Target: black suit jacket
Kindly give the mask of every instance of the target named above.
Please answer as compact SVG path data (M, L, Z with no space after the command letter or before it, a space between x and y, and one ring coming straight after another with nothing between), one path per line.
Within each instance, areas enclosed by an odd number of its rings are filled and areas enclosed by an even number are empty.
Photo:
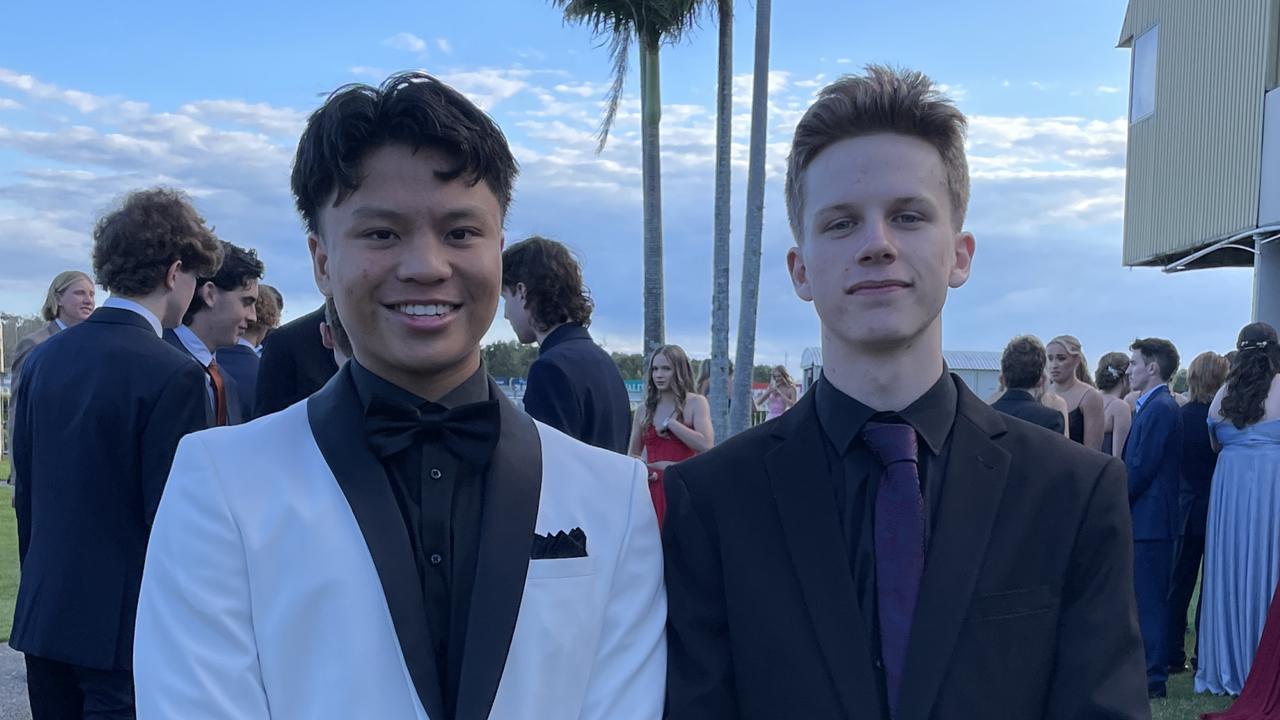
M244 345L239 344L218 349L215 354L216 360L224 375L234 379L238 391L234 400L238 405L238 414L246 421L252 418L255 400L255 392L260 359L253 349Z
M631 420L629 398L621 373L609 355L595 343L586 328L575 324L565 324L553 331L541 343L539 356L529 369L527 387L523 400L526 411L534 418L588 444L626 454Z
M1149 718L1142 646L1134 603L1132 548L1123 469L1117 461L1035 426L1006 418L978 399L957 379L959 397L945 478L909 643L897 720L1099 718ZM884 718L877 688L882 681L860 615L812 392L790 412L665 471L668 506L664 534L669 612L668 710L670 719Z
M14 462L23 483L14 491L22 565L11 642L13 648L39 657L99 669L131 668L134 621L148 535L179 439L206 426L204 374L196 363L161 340L144 318L128 310L100 307L85 321L43 343L28 358L22 376L14 441Z
M242 411L240 405L240 391L237 381L231 373L225 372L222 375L227 405L228 425L240 424L250 419ZM186 347L174 331L165 329L163 336L164 340L197 365L203 374L208 374L203 364ZM204 399L207 417L206 426L211 427L216 425L216 412L209 396L209 387L206 383L205 391L200 394Z
M302 316L270 332L264 342L255 391L254 418L278 411L309 397L322 387L337 371L332 351L324 347L318 326L325 320L323 305L317 310Z
M1210 494L1218 455L1211 446L1207 423L1209 404L1192 401L1181 407L1183 425L1182 468L1180 492L1180 510L1182 514L1182 533L1193 535L1205 535Z
M1035 399L1032 394L1024 390L1007 390L991 407L1003 413L1040 426L1059 434L1064 434L1064 420L1061 412L1043 405Z

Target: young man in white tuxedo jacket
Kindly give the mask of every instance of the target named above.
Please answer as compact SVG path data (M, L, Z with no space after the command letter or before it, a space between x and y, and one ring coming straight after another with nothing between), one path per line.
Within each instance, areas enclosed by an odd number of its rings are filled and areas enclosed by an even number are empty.
M379 88L352 85L338 90L310 118L295 159L292 186L307 229L317 285L336 304L354 355L316 396L253 423L192 435L181 444L153 530L139 610L135 663L140 718L306 719L659 718L664 698L666 605L660 538L640 463L581 443L529 418L504 397L481 365L479 342L494 318L500 291L503 224L517 167L504 137L492 120L458 92L422 72L391 77Z

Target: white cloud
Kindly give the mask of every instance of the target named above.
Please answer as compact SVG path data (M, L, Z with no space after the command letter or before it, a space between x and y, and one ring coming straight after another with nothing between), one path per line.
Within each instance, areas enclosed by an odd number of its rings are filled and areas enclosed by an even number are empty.
M453 48L450 41L446 38L441 37L436 39L436 44L441 52L447 55L453 53Z
M851 64L852 60L849 58L841 57L836 60L836 64Z
M180 113L205 120L224 121L247 126L269 133L283 135L294 138L299 137L305 125L306 117L304 113L288 108L280 108L261 103L250 103L238 100L208 100L185 104L179 109Z
M485 68L476 70L454 71L443 74L440 78L465 94L478 105L487 111L491 110L501 102L515 95L530 86L529 80L533 71L517 68Z
M23 105L17 101L9 98L0 98L0 110L18 110L23 109Z
M1114 86L1099 85L1096 89L1097 92L1105 94L1115 94L1121 92L1121 88L1115 87Z
M364 78L380 81L388 77L389 73L381 68L369 66L355 66L350 68L350 73Z
M426 41L411 33L405 32L401 32L385 39L382 44L393 49L417 53L422 53L426 51L427 45Z

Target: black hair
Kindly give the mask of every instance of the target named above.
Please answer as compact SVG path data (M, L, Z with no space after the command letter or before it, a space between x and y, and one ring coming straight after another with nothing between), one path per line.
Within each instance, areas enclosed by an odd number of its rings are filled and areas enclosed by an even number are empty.
M1144 339L1136 339L1130 346L1130 351L1137 350L1149 361L1155 362L1159 369L1161 379L1166 382L1172 379L1179 366L1180 358L1176 348L1169 340L1158 338L1148 338Z
M1223 417L1241 429L1262 419L1265 413L1265 402L1268 396L1273 378L1280 370L1280 343L1277 339L1277 332L1269 323L1257 322L1245 326L1238 335L1237 349L1227 380L1227 390L1222 401L1221 410Z
M594 303L584 285L580 266L567 247L556 241L536 235L506 248L502 255L503 265L502 287L513 291L518 284L524 284L527 308L535 326L542 332L565 322L589 326Z
M223 252L223 261L217 272L210 276L198 278L192 301L183 319L183 324L190 324L195 315L208 307L201 296L200 290L205 284L210 282L223 291L237 290L243 287L251 280L257 280L263 276L265 269L263 263L258 259L254 250L242 248L226 241L221 241Z

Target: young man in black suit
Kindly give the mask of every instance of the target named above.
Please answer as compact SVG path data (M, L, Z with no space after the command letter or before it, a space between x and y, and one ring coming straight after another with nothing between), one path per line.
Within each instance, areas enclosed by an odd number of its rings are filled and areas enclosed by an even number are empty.
M182 194L157 188L128 195L120 208L101 218L94 231L93 265L99 283L113 295L85 321L42 344L27 360L15 415L14 464L26 481L16 499L22 567L10 646L26 654L32 718L133 718L132 669L134 623L148 535L178 442L185 434L205 428L204 375L196 364L161 339L162 329L178 326L191 300L197 277L215 273L222 259L222 246Z
M796 127L786 178L786 200L796 244L788 253L788 269L798 296L814 304L822 326L823 377L792 411L667 470L666 577L670 601L668 715L671 720L749 718L889 718L901 720L996 718L1148 718L1141 645L1134 609L1130 525L1121 463L1024 423L1007 421L946 370L942 353L941 311L948 292L968 281L975 239L962 229L969 188L962 114L920 73L871 66L866 75L843 78L824 89Z
M1177 350L1167 339L1150 338L1133 341L1128 375L1131 388L1138 393L1137 408L1123 452L1133 526L1136 599L1146 659L1148 690L1151 697L1167 696L1169 609L1168 597L1172 574L1176 541L1181 533L1179 504L1183 435L1182 417L1179 406L1169 391L1168 383L1177 370L1180 360Z
M594 304L585 288L580 267L567 248L559 243L536 235L511 246L503 252L503 286L504 314L521 343L539 343L539 356L530 368L523 402L526 412L536 419L592 445L625 454L629 438L630 404L623 377L610 356L594 342L587 329Z
M309 397L322 387L337 371L331 351L323 345L319 326L326 321L323 304L316 310L306 314L272 331L264 342L255 395L254 417L259 417L276 412Z
M211 416L210 426L236 425L251 418L251 413L242 407L240 389L234 375L223 371L214 355L218 350L234 347L256 317L256 304L259 292L259 281L265 269L254 251L223 241L223 263L215 274L198 279L192 302L180 326L165 333L165 340L197 362L207 376L207 394Z
M1000 412L1040 426L1059 434L1064 434L1065 420L1061 412L1040 403L1032 393L1044 383L1047 352L1038 339L1032 336L1019 336L1010 341L1003 352L1001 360L1001 380L1007 391L991 406Z

